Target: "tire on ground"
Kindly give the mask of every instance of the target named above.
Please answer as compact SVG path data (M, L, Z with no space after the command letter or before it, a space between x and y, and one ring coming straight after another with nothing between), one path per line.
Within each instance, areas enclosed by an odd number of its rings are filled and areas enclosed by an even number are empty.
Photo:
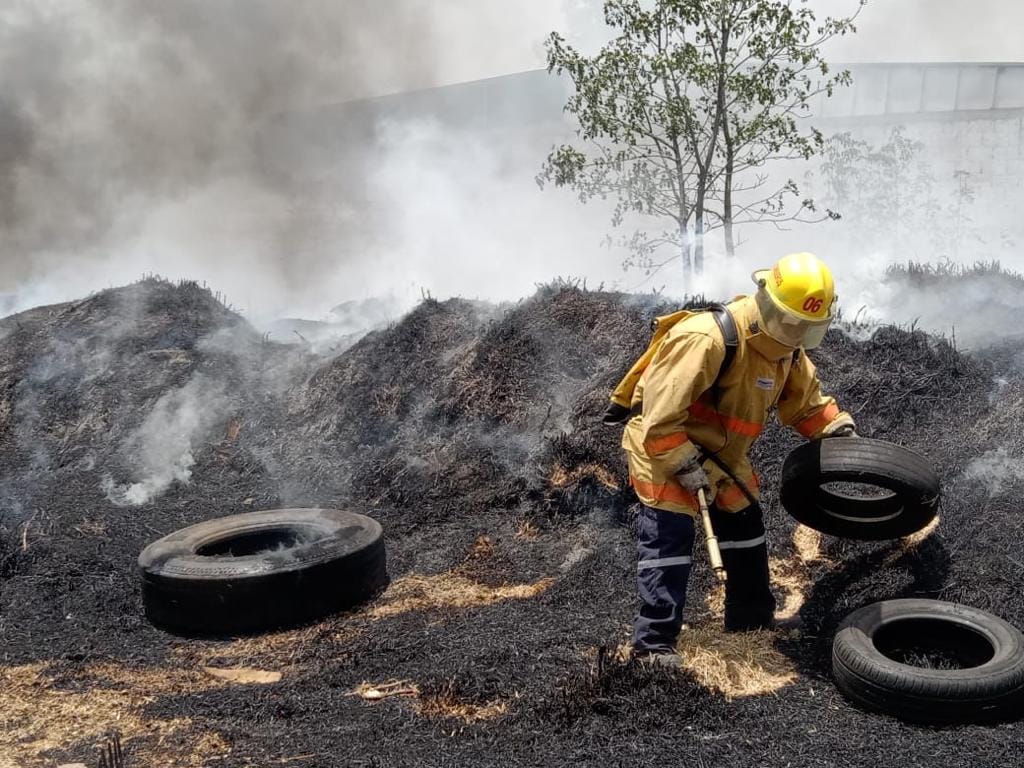
M370 518L352 512L324 509L283 509L248 513L203 522L175 532L147 546L138 559L146 617L156 626L184 635L215 636L246 634L268 629L299 624L348 608L373 596L388 583L381 525Z
M998 617L968 606L926 599L902 599L875 603L853 612L840 625L833 643L833 674L836 686L847 698L864 709L919 723L982 722L1020 716L1024 705L1024 638L1020 631ZM930 668L903 663L916 651L923 649L957 659L961 668Z
M789 514L805 525L824 533L845 538L865 540L883 540L903 537L922 529L936 516L940 494L939 479L927 460L912 451L888 442L866 438L830 438L806 443L793 450L784 462L781 479L780 501ZM860 496L827 487L834 483L852 483L874 486L882 495Z

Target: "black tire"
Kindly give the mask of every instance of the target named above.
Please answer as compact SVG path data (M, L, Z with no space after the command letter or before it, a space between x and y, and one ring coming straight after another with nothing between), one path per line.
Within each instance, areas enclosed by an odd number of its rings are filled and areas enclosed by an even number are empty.
M903 599L875 603L851 613L840 625L833 643L833 673L836 686L848 699L867 710L891 715L910 722L927 723L983 722L1021 716L1024 705L1024 637L1019 630L995 616L971 607L935 600ZM915 649L936 652L958 660L962 668L941 669L912 666L897 660Z
M939 479L927 461L916 453L891 443L875 439L838 437L805 443L790 453L783 466L779 499L787 512L804 525L824 533L845 538L863 540L885 540L907 536L927 526L936 516L940 495ZM872 497L856 496L826 488L829 483L859 483L885 490L885 495Z
M139 558L145 614L155 626L188 636L231 636L304 623L362 602L387 585L384 543L380 524L366 516L338 510L314 509L284 509L248 513L212 520L181 529L147 546Z

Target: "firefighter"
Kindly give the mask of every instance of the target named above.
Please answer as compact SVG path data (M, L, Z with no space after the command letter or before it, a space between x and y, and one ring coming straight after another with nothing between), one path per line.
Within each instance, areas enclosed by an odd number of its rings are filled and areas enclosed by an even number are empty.
M652 349L630 384L628 399L617 389L605 421L631 412L621 443L628 456L631 483L643 505L638 518L638 586L641 605L634 624L633 653L672 668L682 662L674 648L680 631L691 564L698 490L705 490L727 574L724 623L726 631L773 629L776 601L770 589L767 550L762 510L758 503L758 480L747 455L774 408L783 424L791 426L808 439L836 436L856 436L853 418L822 392L814 365L804 351L819 346L834 315L835 297L833 277L825 264L810 253L783 256L772 269L754 272L755 295L737 298L717 312L682 313Z

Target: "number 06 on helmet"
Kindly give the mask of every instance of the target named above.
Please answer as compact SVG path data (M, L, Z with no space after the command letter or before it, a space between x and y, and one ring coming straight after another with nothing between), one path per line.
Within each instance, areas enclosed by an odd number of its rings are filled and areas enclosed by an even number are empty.
M765 333L783 345L813 349L820 345L833 319L836 296L832 274L826 265L811 253L795 253L783 257L769 270L761 270L753 273L753 278L758 287L757 302Z

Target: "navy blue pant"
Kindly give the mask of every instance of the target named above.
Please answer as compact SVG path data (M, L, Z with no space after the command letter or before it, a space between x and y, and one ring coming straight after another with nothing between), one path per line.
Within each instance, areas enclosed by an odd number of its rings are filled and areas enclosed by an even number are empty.
M638 564L637 581L641 605L634 624L634 649L639 652L665 652L673 649L682 626L686 592L691 566L695 524L692 516L643 506L638 517ZM772 627L775 599L770 590L767 551L762 511L759 505L753 504L740 512L730 513L710 508L712 526L717 536L727 574L725 608L725 627L727 631L742 631Z

